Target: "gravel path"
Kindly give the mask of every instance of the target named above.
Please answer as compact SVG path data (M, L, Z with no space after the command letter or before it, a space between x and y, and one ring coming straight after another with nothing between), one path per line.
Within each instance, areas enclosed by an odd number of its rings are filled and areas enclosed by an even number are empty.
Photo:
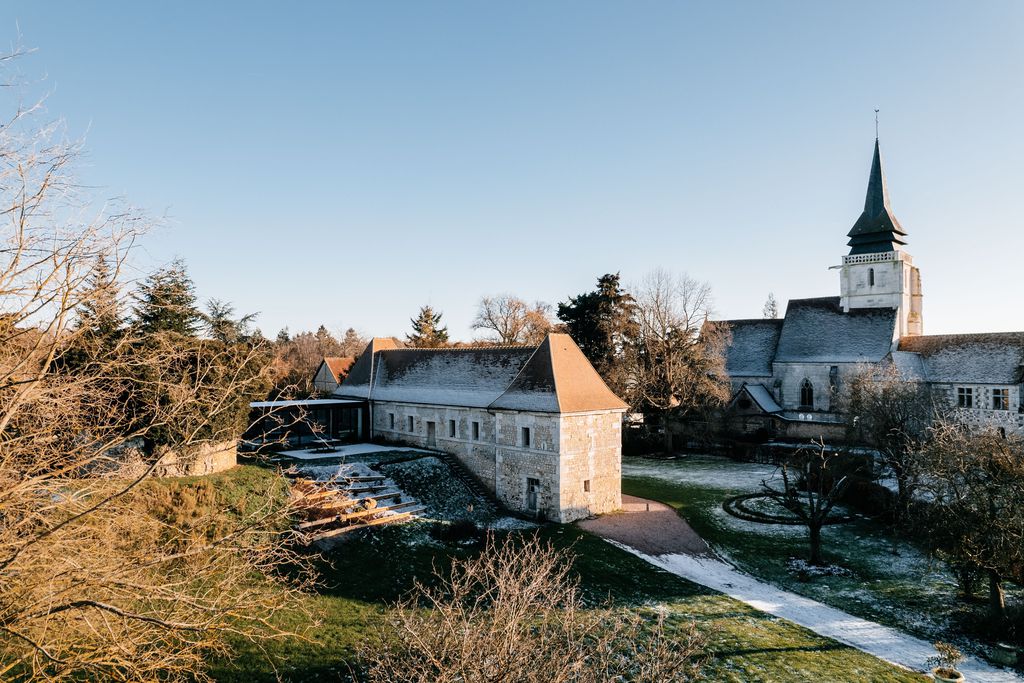
M930 643L873 622L858 618L823 604L759 581L714 556L705 542L671 508L653 501L623 496L625 511L578 523L581 527L601 536L650 563L683 578L726 594L759 610L793 622L819 634L833 639L905 668L920 671L934 651ZM1019 683L1024 679L1010 671L994 667L976 658L970 658L959 666L969 683ZM663 515L665 508L679 521L679 525Z

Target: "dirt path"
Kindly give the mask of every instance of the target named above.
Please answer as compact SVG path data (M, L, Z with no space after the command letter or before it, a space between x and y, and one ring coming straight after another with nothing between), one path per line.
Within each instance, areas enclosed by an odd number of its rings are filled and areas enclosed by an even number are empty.
M648 555L660 555L680 553L697 556L713 556L708 545L673 508L661 503L627 495L622 495L623 511L604 515L594 519L584 520L577 523L581 528L604 538L623 544Z
M780 589L751 577L715 556L709 547L672 508L656 502L623 495L624 511L578 523L581 527L606 539L652 564L683 578L726 594L759 610L793 622L819 634L833 639L905 668L921 671L934 651L930 643L876 623L864 620L810 599ZM1019 683L1024 680L1012 672L994 667L976 658L970 658L959 667L970 683ZM675 522L664 512L669 511Z

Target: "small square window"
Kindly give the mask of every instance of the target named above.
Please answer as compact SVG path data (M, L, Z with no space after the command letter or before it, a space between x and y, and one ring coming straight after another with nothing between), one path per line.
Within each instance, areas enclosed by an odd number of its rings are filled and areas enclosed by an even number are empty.
M407 419L408 423L408 430L409 432L413 432L415 431L415 427L414 416L409 415Z
M456 438L456 422L454 419L450 419L448 424L449 430L449 438Z
M531 430L527 427L523 427L521 430L521 435L522 447L527 448L531 447Z
M389 413L389 428L392 430L396 429L395 428L395 414L393 413Z
M973 389L969 387L957 387L957 405L961 408L973 408Z
M583 486L584 492L585 492L589 493L591 489L590 484L590 480L584 480L583 482Z
M998 388L993 390L992 395L992 410L1009 410L1009 392L1008 388Z

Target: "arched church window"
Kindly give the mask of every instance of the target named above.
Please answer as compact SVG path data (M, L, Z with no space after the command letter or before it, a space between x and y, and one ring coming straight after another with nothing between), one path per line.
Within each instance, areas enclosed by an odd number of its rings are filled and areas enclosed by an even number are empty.
M874 286L875 284L875 272L873 268L869 268L868 274L869 276L869 286Z
M808 379L804 379L801 384L800 399L801 408L813 409L814 403L814 391L813 386Z

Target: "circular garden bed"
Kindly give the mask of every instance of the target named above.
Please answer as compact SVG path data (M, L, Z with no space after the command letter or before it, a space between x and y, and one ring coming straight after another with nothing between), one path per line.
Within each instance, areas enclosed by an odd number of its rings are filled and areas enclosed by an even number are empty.
M803 525L805 522L766 493L758 492L732 496L723 500L722 507L727 513L742 520L768 524ZM825 525L844 523L854 520L853 515L836 515L833 511L825 521Z

